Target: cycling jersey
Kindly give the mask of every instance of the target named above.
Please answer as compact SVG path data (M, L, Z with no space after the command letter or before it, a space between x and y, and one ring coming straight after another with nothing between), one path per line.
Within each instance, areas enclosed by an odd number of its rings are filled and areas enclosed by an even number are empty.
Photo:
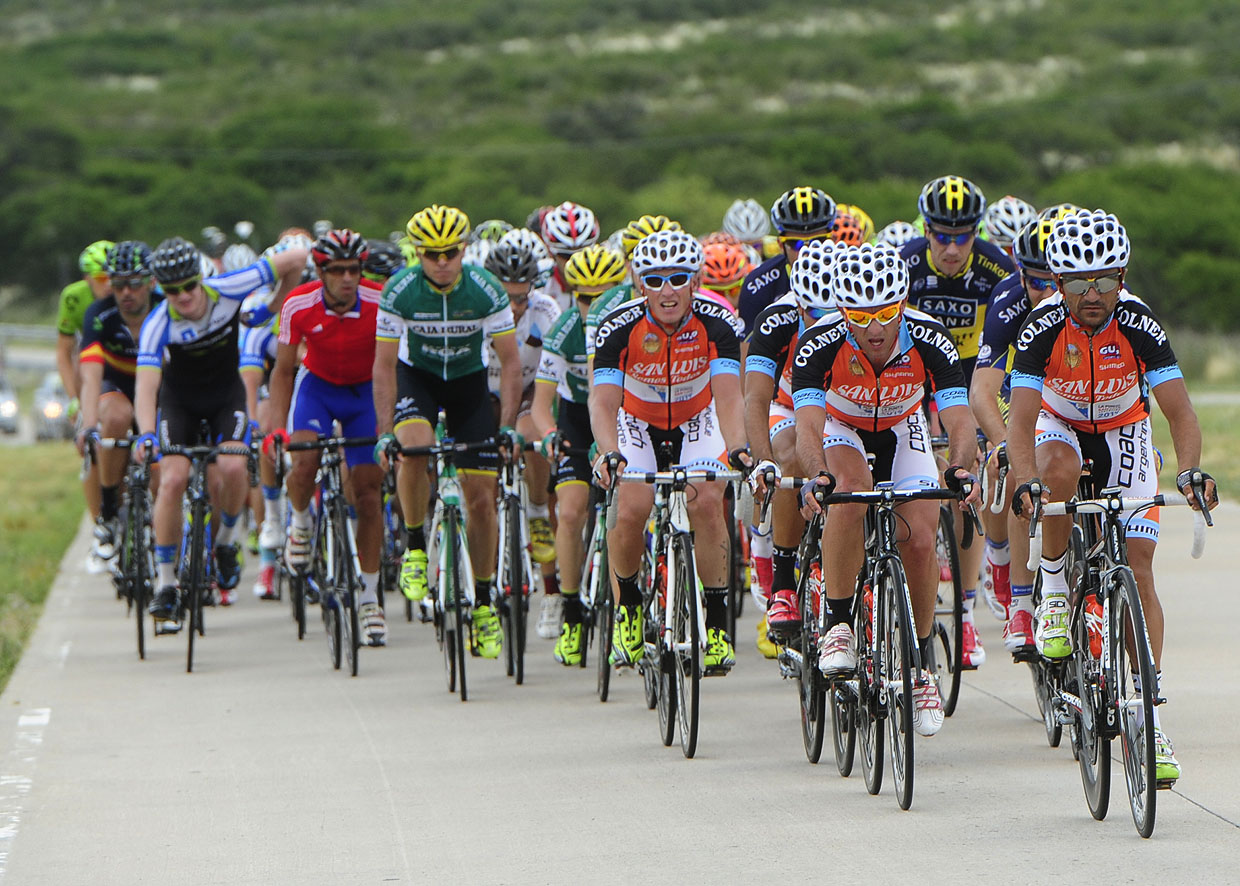
M805 327L796 298L790 294L778 299L766 307L757 315L749 340L749 346L745 363L745 372L759 372L777 382L772 401L790 408L793 406L791 383L792 361L797 349L798 336L804 332Z
M132 401L134 394L136 368L139 348L112 295L94 301L88 306L83 320L79 359L81 363L97 363L103 366L103 381L121 391ZM151 294L152 308L164 299L160 296Z
M742 285L738 304L740 317L744 325L744 332L747 336L752 330L758 316L763 309L790 292L787 260L782 251L779 254L767 260L747 274Z
M482 371L483 336L511 335L516 327L507 295L497 279L483 268L472 265L463 265L462 274L449 291L443 292L433 288L425 276L419 263L398 272L385 284L379 304L376 337L378 341L399 341L399 358L401 362L444 380L451 380Z
M279 315L274 315L262 326L245 326L240 331L240 357L239 368L243 370L249 369L260 371L265 375L269 374L277 358L279 339Z
M544 341L536 381L554 384L561 400L576 404L586 404L589 390L584 324L580 311L573 307L563 313Z
M979 238L974 239L972 251L961 272L952 277L943 277L932 262L927 239L922 237L911 241L902 248L901 254L908 266L910 281L908 300L910 305L937 319L950 331L961 359L961 366L967 384L971 377L985 320L988 301L996 285L1014 271L1010 258L999 248Z
M632 283L623 283L605 291L594 299L588 311L583 325L586 351L587 357L592 359L594 355L598 327L606 316L621 305L634 299L634 287Z
M845 424L861 430L875 432L892 428L922 407L927 383L931 385L938 409L967 404L967 393L959 356L944 326L932 317L907 307L902 316L896 347L884 366L877 373L853 336L845 319L832 314L806 330L794 358L792 377L793 400L797 410L805 406L819 406Z
M624 389L622 410L659 429L674 429L712 404L711 379L718 375L739 375L739 365L741 324L736 316L713 301L695 296L686 317L670 335L649 315L645 299L630 301L608 315L599 327L593 370L594 385L617 385Z
M281 311L279 340L281 345L297 346L305 341L306 350L302 363L307 370L323 380L336 385L356 385L371 381L373 369L380 287L368 280L362 280L358 288L354 305L347 311L339 313L329 308L324 299L324 289L321 283L306 284L293 291L285 301Z
M535 379L545 341L562 313L556 300L542 291L534 290L530 294L526 310L515 324L515 328L522 371L522 391L528 389ZM499 396L502 376L500 363L492 342L488 340L484 350L483 361L488 373L488 385L492 394Z
M78 280L64 287L60 293L56 326L59 333L63 335L72 336L82 331L85 314L90 305L95 301L90 285L86 280Z
M1105 324L1092 334L1073 319L1061 295L1055 295L1031 311L1019 335L1010 381L1013 388L1023 387L1041 391L1043 409L1063 419L1072 428L1094 434L1139 421L1149 416L1145 384L1151 387L1182 376L1166 333L1145 302L1121 290L1115 311Z
M1002 280L993 291L986 310L983 330L979 345L976 367L1009 370L1017 336L1031 308L1031 301L1018 272Z

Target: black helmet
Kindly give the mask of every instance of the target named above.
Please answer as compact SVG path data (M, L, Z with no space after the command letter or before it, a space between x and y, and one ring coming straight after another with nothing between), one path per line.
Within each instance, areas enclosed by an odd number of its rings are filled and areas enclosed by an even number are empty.
M833 222L836 210L835 201L825 192L816 188L803 186L791 189L779 197L771 207L771 219L778 233L791 235L820 232L827 230Z
M948 227L976 226L982 218L987 206L985 197L981 190L970 181L959 176L948 175L934 179L924 186L918 199L918 209L928 223Z
M156 279L162 283L172 283L201 275L201 256L194 244L180 237L171 237L161 242L151 256L151 268Z
M123 241L116 244L107 250L107 269L109 274L113 276L147 276L151 274L152 266L151 262L152 256L151 249L146 243L139 241Z
M404 254L396 244L388 240L370 239L368 243L368 253L362 262L363 272L384 278L388 278L407 265Z

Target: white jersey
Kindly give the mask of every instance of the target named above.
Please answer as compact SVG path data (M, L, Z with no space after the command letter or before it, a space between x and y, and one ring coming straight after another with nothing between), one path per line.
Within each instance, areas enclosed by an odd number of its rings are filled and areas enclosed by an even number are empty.
M534 381L541 358L543 340L548 336L561 314L561 309L554 299L543 291L534 289L530 295L528 306L516 324L516 333L522 370L522 391L526 390ZM483 359L488 375L488 385L491 393L498 397L500 392L501 373L498 357L495 353L492 342L488 339L484 350Z

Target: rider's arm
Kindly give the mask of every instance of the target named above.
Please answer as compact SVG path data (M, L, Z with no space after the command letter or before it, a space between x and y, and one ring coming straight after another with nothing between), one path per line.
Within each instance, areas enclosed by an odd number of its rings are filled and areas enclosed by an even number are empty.
M396 399L396 367L399 350L399 340L377 337L373 369L372 390L376 414L377 434L391 433L394 425L394 411Z
M809 477L828 469L823 448L823 433L825 425L826 409L820 405L807 404L796 407L796 449L799 462Z
M976 472L978 447L974 417L966 405L955 405L939 409L939 421L949 437L949 464L964 468L971 473Z
M990 442L996 445L1006 439L1007 427L999 408L997 398L1006 374L1003 369L977 366L974 371L970 389L969 404L978 424Z
M74 360L75 350L75 336L59 333L57 341L56 358L58 372L65 390L69 398L80 397L78 386L77 371Z
M501 409L500 422L502 426L515 427L522 396L522 366L515 331L511 330L491 337L490 341L500 362L501 380L500 397Z
M102 363L91 361L80 363L80 371L82 384L80 393L81 421L81 428L88 430L94 429L98 423L99 419L98 401L101 393L104 368Z
M1152 391L1160 409L1168 421L1177 463L1177 472L1200 466L1202 439L1199 422L1182 378L1173 378L1153 387Z
M134 407L139 433L154 433L156 429L157 405L162 372L159 367L139 367L136 374Z
M750 445L751 453L755 461L769 460L773 458L770 442L770 405L775 389L775 380L764 372L750 370L745 372L744 387L744 426Z
M1013 386L1009 414L1007 441L1007 448L1013 487L1027 482L1037 475L1034 448L1036 424L1041 405L1041 389L1028 386Z
M543 438L556 427L552 412L553 407L557 393L555 382L540 378L536 379L530 415L539 438Z
M294 379L298 365L297 344L281 342L278 348L276 362L269 380L269 405L272 428L281 428L286 426Z
M621 411L624 390L620 385L600 383L597 379L590 395L590 410L591 426L600 454L618 450L617 417Z
M739 377L734 374L716 374L711 379L712 394L715 404L717 418L728 452L746 446L746 431L744 405Z

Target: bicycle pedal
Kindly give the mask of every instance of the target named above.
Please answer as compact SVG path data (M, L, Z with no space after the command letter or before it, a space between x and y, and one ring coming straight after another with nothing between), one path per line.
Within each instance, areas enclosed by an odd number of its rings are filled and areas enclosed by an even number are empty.
M179 633L182 628L182 623L173 619L165 619L155 618L155 628L154 633L156 636L165 635L171 635Z
M702 672L702 677L709 677L726 676L733 669L730 667L717 666L713 667L704 668Z
M1033 645L1029 645L1011 653L1012 657L1014 663L1020 663L1033 664L1043 661L1042 657L1037 653L1036 649Z
M966 665L962 663L960 667L961 671L974 671L978 670L978 665Z
M1179 779L1159 779L1156 783L1156 788L1159 790L1169 790L1173 788Z

